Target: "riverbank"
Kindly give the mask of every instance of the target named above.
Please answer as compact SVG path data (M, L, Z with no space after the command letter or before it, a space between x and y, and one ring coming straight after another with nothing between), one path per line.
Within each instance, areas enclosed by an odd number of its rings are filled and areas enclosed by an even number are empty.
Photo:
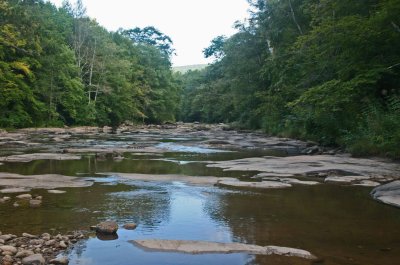
M65 265L70 262L64 252L69 248L72 248L74 244L86 237L84 232L74 232L63 235L59 234L55 235L51 235L48 233L44 233L40 235L33 235L26 233L22 233L22 235L18 236L11 234L2 234L0 231L0 259L3 265L11 265L15 264L32 265L56 264Z

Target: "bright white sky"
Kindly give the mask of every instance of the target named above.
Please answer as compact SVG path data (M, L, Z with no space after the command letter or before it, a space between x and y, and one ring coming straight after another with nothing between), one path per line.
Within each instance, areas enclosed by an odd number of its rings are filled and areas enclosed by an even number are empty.
M103 26L112 31L116 31L119 28L127 29L137 27L153 26L172 38L177 55L172 60L174 66L178 66L209 63L211 61L203 58L202 50L209 45L211 40L218 35L223 35L230 36L236 32L232 27L236 20L243 21L247 16L247 12L249 6L246 0L100 0L83 0L84 5L87 7L87 12L90 17L94 18ZM49 0L59 6L62 4L62 0Z

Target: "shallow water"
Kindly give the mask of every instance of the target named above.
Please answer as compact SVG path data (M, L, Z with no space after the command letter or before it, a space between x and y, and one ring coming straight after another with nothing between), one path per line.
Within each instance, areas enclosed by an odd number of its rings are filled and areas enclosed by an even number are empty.
M133 231L118 229L118 239L110 240L99 239L94 235L77 246L69 253L71 265L94 264L104 265L131 264L249 264L256 265L279 264L313 264L309 261L297 258L240 254L211 254L193 255L142 250L127 241L138 239L165 239L198 240L222 242L238 242L261 245L274 245L292 247L308 250L320 258L319 264L344 264L387 265L397 264L400 259L400 210L374 201L369 196L369 188L332 185L296 186L288 189L270 190L233 189L187 185L181 182L164 183L126 180L112 175L98 175L99 172L115 172L157 174L172 174L233 177L248 179L256 172L225 172L217 168L207 168L204 162L267 155L283 155L277 150L229 150L234 152L172 152L161 155L134 156L126 154L123 161L115 161L110 157L100 160L88 155L77 161L56 161L42 160L25 163L6 163L0 167L0 172L12 172L22 174L55 173L83 177L96 183L92 187L65 189L67 194L49 194L43 190L35 190L31 193L44 196L41 208L29 208L26 204L14 209L12 203L0 204L0 231L18 234L25 232L36 234L50 231L54 233L80 229L87 230L89 226L108 219L114 219L121 225L130 222L138 223L138 228ZM167 141L165 137L157 137L157 142L177 143L177 147L187 142L185 138L177 137ZM131 137L127 136L123 139L105 139L102 143L123 145L125 140L132 141Z

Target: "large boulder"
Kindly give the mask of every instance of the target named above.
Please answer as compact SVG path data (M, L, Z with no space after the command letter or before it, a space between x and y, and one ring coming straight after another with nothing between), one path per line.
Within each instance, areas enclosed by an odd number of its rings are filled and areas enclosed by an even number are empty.
M372 190L371 195L374 199L393 206L400 207L400 180L397 180L377 187Z
M100 233L101 234L114 234L117 232L118 228L118 224L114 221L107 221L99 223L96 227L96 232Z

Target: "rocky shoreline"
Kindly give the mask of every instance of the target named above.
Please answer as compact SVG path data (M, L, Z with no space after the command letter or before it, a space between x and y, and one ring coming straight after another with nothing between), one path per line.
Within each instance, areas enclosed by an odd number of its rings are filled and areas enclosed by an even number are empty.
M70 263L66 255L65 256L66 250L70 248L80 240L86 238L86 232L76 231L63 235L59 234L55 235L51 235L48 233L44 233L40 235L32 235L24 232L21 236L10 234L2 234L0 231L0 260L2 265L14 265L19 264L26 265L59 264L61 265Z
M80 160L83 156L92 155L98 160L112 159L116 161L123 161L125 154L151 156L153 160L162 160L162 156L169 152L233 152L250 150L272 150L278 154L271 156L260 156L222 161L180 161L169 158L168 162L186 163L205 163L207 167L219 168L225 171L256 171L260 173L253 177L254 182L261 181L260 183L222 180L214 176L209 177L208 182L217 182L224 186L235 187L285 188L294 185L313 185L321 183L335 183L339 185L349 185L374 187L389 183L400 179L400 164L392 161L378 158L355 158L336 149L326 149L314 143L285 138L271 137L258 132L236 131L223 124L212 125L191 123L191 124L178 123L162 125L122 126L113 131L111 127L39 128L20 129L12 132L0 131L0 164L25 163L37 160ZM0 171L0 193L21 192L28 192L32 189L50 189L74 187L86 187L94 184L89 181L83 181L77 177L49 174L24 176ZM400 207L400 195L391 193L390 204ZM199 179L195 176L172 178L192 182L205 181L206 178ZM164 176L152 176L149 180L160 178L167 180L172 177ZM148 179L139 174L135 174L134 179ZM111 144L107 141L111 138L115 139ZM387 203L387 197L380 201ZM119 171L114 174L121 175Z

